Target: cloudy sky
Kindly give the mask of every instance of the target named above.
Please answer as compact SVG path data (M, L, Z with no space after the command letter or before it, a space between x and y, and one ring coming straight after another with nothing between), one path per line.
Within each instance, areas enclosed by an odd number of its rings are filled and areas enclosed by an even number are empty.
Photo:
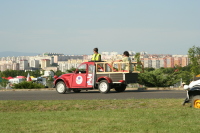
M93 47L98 47L100 53L104 51L110 52L115 51L122 54L124 50L139 52L144 51L150 54L187 54L188 49L194 46L200 46L200 0L0 0L0 52L7 51L38 53L51 52L69 54L93 54Z

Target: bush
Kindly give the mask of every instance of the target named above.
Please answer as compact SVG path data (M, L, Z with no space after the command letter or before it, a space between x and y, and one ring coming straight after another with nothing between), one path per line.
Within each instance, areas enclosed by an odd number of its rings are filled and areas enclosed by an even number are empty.
M13 88L18 89L28 89L41 88L45 88L45 86L39 83L27 81L23 81L23 82L16 84L13 85Z
M0 87L4 87L5 88L8 82L8 80L6 79L1 79L0 83Z

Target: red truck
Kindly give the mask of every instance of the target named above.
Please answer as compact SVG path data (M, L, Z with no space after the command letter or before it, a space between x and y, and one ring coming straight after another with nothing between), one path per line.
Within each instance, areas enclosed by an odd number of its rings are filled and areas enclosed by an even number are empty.
M64 74L54 80L54 85L58 93L62 94L66 93L70 93L72 89L76 94L82 90L90 90L97 89L102 93L107 93L111 91L109 90L114 88L117 92L121 92L125 91L127 84L134 83L136 84L139 71L136 71L136 67L138 64L144 66L140 63L134 62L130 63L120 62L83 62L83 63L79 65L73 73L70 73ZM122 69L126 67L126 70Z

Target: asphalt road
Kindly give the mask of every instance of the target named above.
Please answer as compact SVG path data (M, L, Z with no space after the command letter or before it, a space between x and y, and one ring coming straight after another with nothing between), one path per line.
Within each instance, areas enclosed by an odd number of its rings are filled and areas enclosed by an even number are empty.
M84 91L79 93L75 93L73 92L69 94L60 94L58 93L54 90L38 90L36 91L0 91L0 100L84 100L103 99L150 99L169 98L179 98L184 99L186 96L186 92L182 90L147 90L143 91L133 90L126 90L125 92L119 93L112 91L110 93L106 94L102 94L97 91L87 91L89 92Z

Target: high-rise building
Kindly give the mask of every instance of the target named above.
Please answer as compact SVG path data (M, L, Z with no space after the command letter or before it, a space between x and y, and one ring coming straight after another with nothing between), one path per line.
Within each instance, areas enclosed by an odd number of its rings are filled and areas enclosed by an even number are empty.
M50 67L50 60L48 59L42 59L41 62L41 68L44 69L46 67Z
M160 60L157 58L152 58L152 68L160 68Z
M39 60L36 60L34 59L30 61L30 67L37 68L39 68L40 67L39 62Z
M29 65L28 67L28 60L20 60L20 68L18 69L23 70L28 69Z
M12 70L20 70L20 66L19 63L14 62L12 65Z

